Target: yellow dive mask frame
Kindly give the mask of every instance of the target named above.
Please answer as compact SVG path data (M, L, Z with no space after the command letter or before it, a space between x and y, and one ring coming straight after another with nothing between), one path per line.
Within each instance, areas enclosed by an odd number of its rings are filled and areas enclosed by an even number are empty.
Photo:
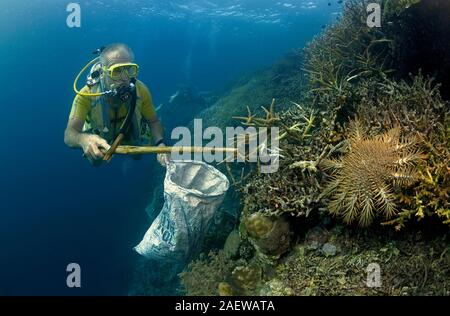
M137 64L133 63L116 63L118 64L113 64L113 65L106 69L106 71L109 77L113 80L119 80L123 78L123 74L127 74L126 75L129 79L138 77L137 76L139 71L139 67Z
M103 69L112 80L119 80L123 78L124 73L130 78L136 78L138 74L139 70L139 66L134 63L118 63L114 64L108 68ZM80 77L86 70L90 66L99 61L100 57L96 57L83 67L83 68L78 74L75 79L73 84L73 88L76 94L83 96L92 97L97 97L105 94L109 94L114 91L106 91L98 93L83 93L77 89L77 84Z

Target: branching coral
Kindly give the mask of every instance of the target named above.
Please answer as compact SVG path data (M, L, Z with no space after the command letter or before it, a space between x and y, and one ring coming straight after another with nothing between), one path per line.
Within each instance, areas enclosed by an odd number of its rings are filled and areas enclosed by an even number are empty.
M329 121L321 126L323 136L333 145L347 136L344 126L350 117L358 117L364 127L368 139L374 139L375 135L384 134L389 126L402 125L402 135L420 139L420 149L427 154L427 159L420 162L415 168L418 181L414 187L392 193L397 201L398 216L387 222L400 229L408 219L415 217L419 219L434 214L442 218L444 223L449 223L450 214L449 199L449 172L448 135L447 126L450 107L440 97L439 85L435 85L432 80L424 78L420 72L414 77L400 77L405 71L395 74L395 79L404 79L394 82L390 74L398 65L398 59L405 44L412 45L405 36L405 28L397 28L387 25L381 29L368 29L361 20L367 1L348 1L341 20L335 25L330 27L306 48L304 66L310 81L310 104L329 113ZM414 0L396 1L384 0L380 2L384 10L384 22L403 23L397 15L416 6L419 1ZM418 69L410 69L416 73Z
M315 173L317 172L317 161L323 158L323 151L326 146L322 132L317 126L329 113L320 113L292 101L294 106L289 110L279 113L275 112L273 105L267 110L264 118L258 118L249 112L248 117L236 117L245 124L256 124L253 126L267 126L276 125L280 128L279 139L282 156L278 172L269 174L252 173L249 181L244 182L236 181L239 185L238 189L244 194L245 216L257 212L272 216L278 216L284 214L295 216L307 216L312 209L316 207L319 188L319 183Z
M390 68L391 62L389 53L393 42L378 28L370 28L362 21L362 17L366 16L366 9L369 1L348 1L345 6L342 19L336 24L330 27L307 47L305 51L305 70L309 76L310 91L319 94L334 94L344 99L349 97L351 93L351 85L361 79L375 76L383 78L393 70Z
M440 126L434 126L442 131L441 143L433 144L429 141L424 140L424 148L427 148L429 158L418 166L418 174L420 181L418 184L409 190L397 193L404 207L397 217L384 224L394 225L397 230L401 229L409 219L413 216L419 220L431 216L436 216L442 220L443 224L450 225L450 127L450 120L448 116L446 119L447 124L447 128Z
M283 151L283 159L278 174L254 176L241 190L246 197L248 213L257 212L278 216L286 213L299 216L307 215L311 210L320 208L317 191L322 191L322 176L317 167L334 161L323 159L330 155L329 150L347 138L345 127L349 118L358 117L365 130L360 132L365 136L354 147L365 152L376 166L387 160L399 161L388 165L384 176L380 173L376 191L370 200L373 200L372 212L382 211L398 229L411 214L419 218L429 214L438 214L445 223L449 222L450 213L448 204L449 172L447 131L449 106L440 98L438 85L420 75L413 77L407 81L393 81L389 75L394 65L392 55L398 47L394 47L390 37L396 32L390 29L369 29L361 20L361 16L366 16L366 1L348 1L341 20L312 42L305 51L305 62L303 67L308 75L310 91L301 106L296 105L270 122L282 127L283 138L280 146ZM399 150L387 156L383 155L390 143L383 141L383 135L394 137L401 144L410 140L420 140L420 144L405 145L405 151ZM414 146L420 146L420 150L426 154L427 160L421 160L415 152L408 156L407 149L419 150ZM310 120L303 110L309 107L316 109ZM362 224L367 225L373 216L358 217ZM255 115L250 114L243 123L254 124ZM401 126L402 140L398 130L386 131L391 126ZM404 188L412 181L411 176L418 181L414 187ZM407 7L416 1L403 1L400 6ZM313 128L307 131L308 122L312 122ZM364 209L364 205L356 205L354 209ZM369 203L364 212L369 215ZM392 218L395 209L399 217ZM400 165L404 158L410 162ZM369 198L362 200L354 203L361 204ZM354 197L346 203L353 203ZM340 172L335 167L335 175ZM399 187L403 190L393 190Z
M391 218L396 212L395 198L393 188L408 185L415 181L416 177L414 168L417 162L423 158L421 154L414 149L415 140L407 138L401 139L400 128L396 126L384 134L370 138L365 135L358 121L353 121L348 142L348 153L338 160L325 159L320 165L323 171L332 170L332 179L324 190L321 196L331 196L328 208L331 214L342 217L348 225L357 220L359 225L364 227L370 225L377 213L382 214L384 218Z
M232 251L246 259L236 263L220 252L193 263L181 276L189 294L247 295L260 293L256 284L266 281L270 273L275 276L268 284L290 290L283 293L314 295L344 294L427 295L432 294L449 295L448 275L449 259L448 238L424 239L420 231L395 233L385 227L374 226L361 232L339 226L326 240L339 251L329 258L305 244L294 247L294 251L278 262L275 270L261 271L262 265L254 254L269 253L278 256L292 245L286 242L300 239L287 238L289 230L302 231L318 219L322 225L330 225L327 209L347 222L367 226L378 219L399 229L411 218L423 218L429 215L438 216L445 224L450 224L450 105L441 99L438 86L405 63L404 69L399 68L399 52L414 53L418 47L403 31L407 28L415 35L410 24L398 25L408 15L414 21L417 0L379 0L384 10L383 27L370 29L365 24L367 0L348 0L346 4L342 19L315 39L305 50L305 62L297 67L299 59L283 64L260 80L250 80L217 104L215 110L229 121L231 109L244 126L262 127L278 126L281 132L279 140L283 155L278 172L273 174L245 173L240 168L237 177L233 165L225 163L236 189L244 196L240 230L241 247ZM366 287L367 265L375 262L383 263L383 284L381 288ZM258 112L262 105L269 105L273 96L284 106L291 100L298 101L286 111L276 113L274 104L263 108L263 117ZM309 80L308 91L303 94L305 86L300 86L305 74ZM284 219L291 225L280 225L282 234L272 229ZM395 239L407 235L407 240L396 243ZM287 71L299 73L290 80ZM277 84L276 89L269 89L266 83ZM245 135L246 142L257 135ZM425 24L419 22L416 29L421 30ZM308 217L297 221L293 216ZM438 70L431 67L427 75ZM409 78L404 75L410 72L415 74Z
M394 225L397 230L401 229L407 221L413 218L420 219L431 216L441 217L443 224L450 224L450 122L450 105L442 100L439 91L439 85L434 85L433 80L427 79L420 75L412 78L411 83L403 81L397 83L388 80L383 83L366 82L360 89L366 96L358 110L358 116L361 123L371 135L385 132L385 126L401 124L404 134L418 139L420 148L427 155L427 159L420 162L417 166L417 176L419 181L412 187L407 190L403 190L396 193L397 198L400 202L398 216L384 224Z

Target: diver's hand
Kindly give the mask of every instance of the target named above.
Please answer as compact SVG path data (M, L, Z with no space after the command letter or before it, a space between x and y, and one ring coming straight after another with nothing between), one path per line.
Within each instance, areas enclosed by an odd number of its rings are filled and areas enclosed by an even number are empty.
M110 149L110 145L106 141L106 140L97 135L93 134L84 134L80 142L80 145L83 150L85 156L91 161L102 159L105 153Z
M159 153L161 154L157 154L157 160L162 166L166 167L170 162L170 153ZM162 147L167 146L163 143L161 143L157 146L160 147Z

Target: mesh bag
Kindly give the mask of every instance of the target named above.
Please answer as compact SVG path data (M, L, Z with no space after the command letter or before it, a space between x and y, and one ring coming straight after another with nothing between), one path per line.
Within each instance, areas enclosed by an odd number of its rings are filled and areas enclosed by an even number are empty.
M153 222L140 243L133 249L138 253L150 259L170 261L186 262L193 253L198 249L216 211L220 205L229 186L229 182L225 175L213 167L205 163L197 161L178 161L174 160L168 165L164 182L164 204L162 210Z

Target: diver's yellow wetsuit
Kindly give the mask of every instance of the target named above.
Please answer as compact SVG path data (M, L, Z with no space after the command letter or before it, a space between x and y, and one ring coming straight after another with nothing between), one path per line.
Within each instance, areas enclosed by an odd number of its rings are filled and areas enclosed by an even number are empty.
M77 94L74 99L70 114L71 118L75 117L86 122L82 131L98 134L104 138L107 142L111 142L116 137L123 122L127 114L128 103L123 103L118 106L110 106L111 98L107 97L88 97ZM123 144L136 145L144 143L149 143L151 140L151 133L148 125L158 120L149 89L141 81L136 80L136 88L137 98L133 124L134 134L130 132L124 139ZM92 87L84 86L81 91L83 93L91 93L99 88ZM106 105L109 110L106 114L102 107ZM109 122L103 122L106 118ZM100 98L104 98L102 103ZM117 100L114 102L122 102Z

